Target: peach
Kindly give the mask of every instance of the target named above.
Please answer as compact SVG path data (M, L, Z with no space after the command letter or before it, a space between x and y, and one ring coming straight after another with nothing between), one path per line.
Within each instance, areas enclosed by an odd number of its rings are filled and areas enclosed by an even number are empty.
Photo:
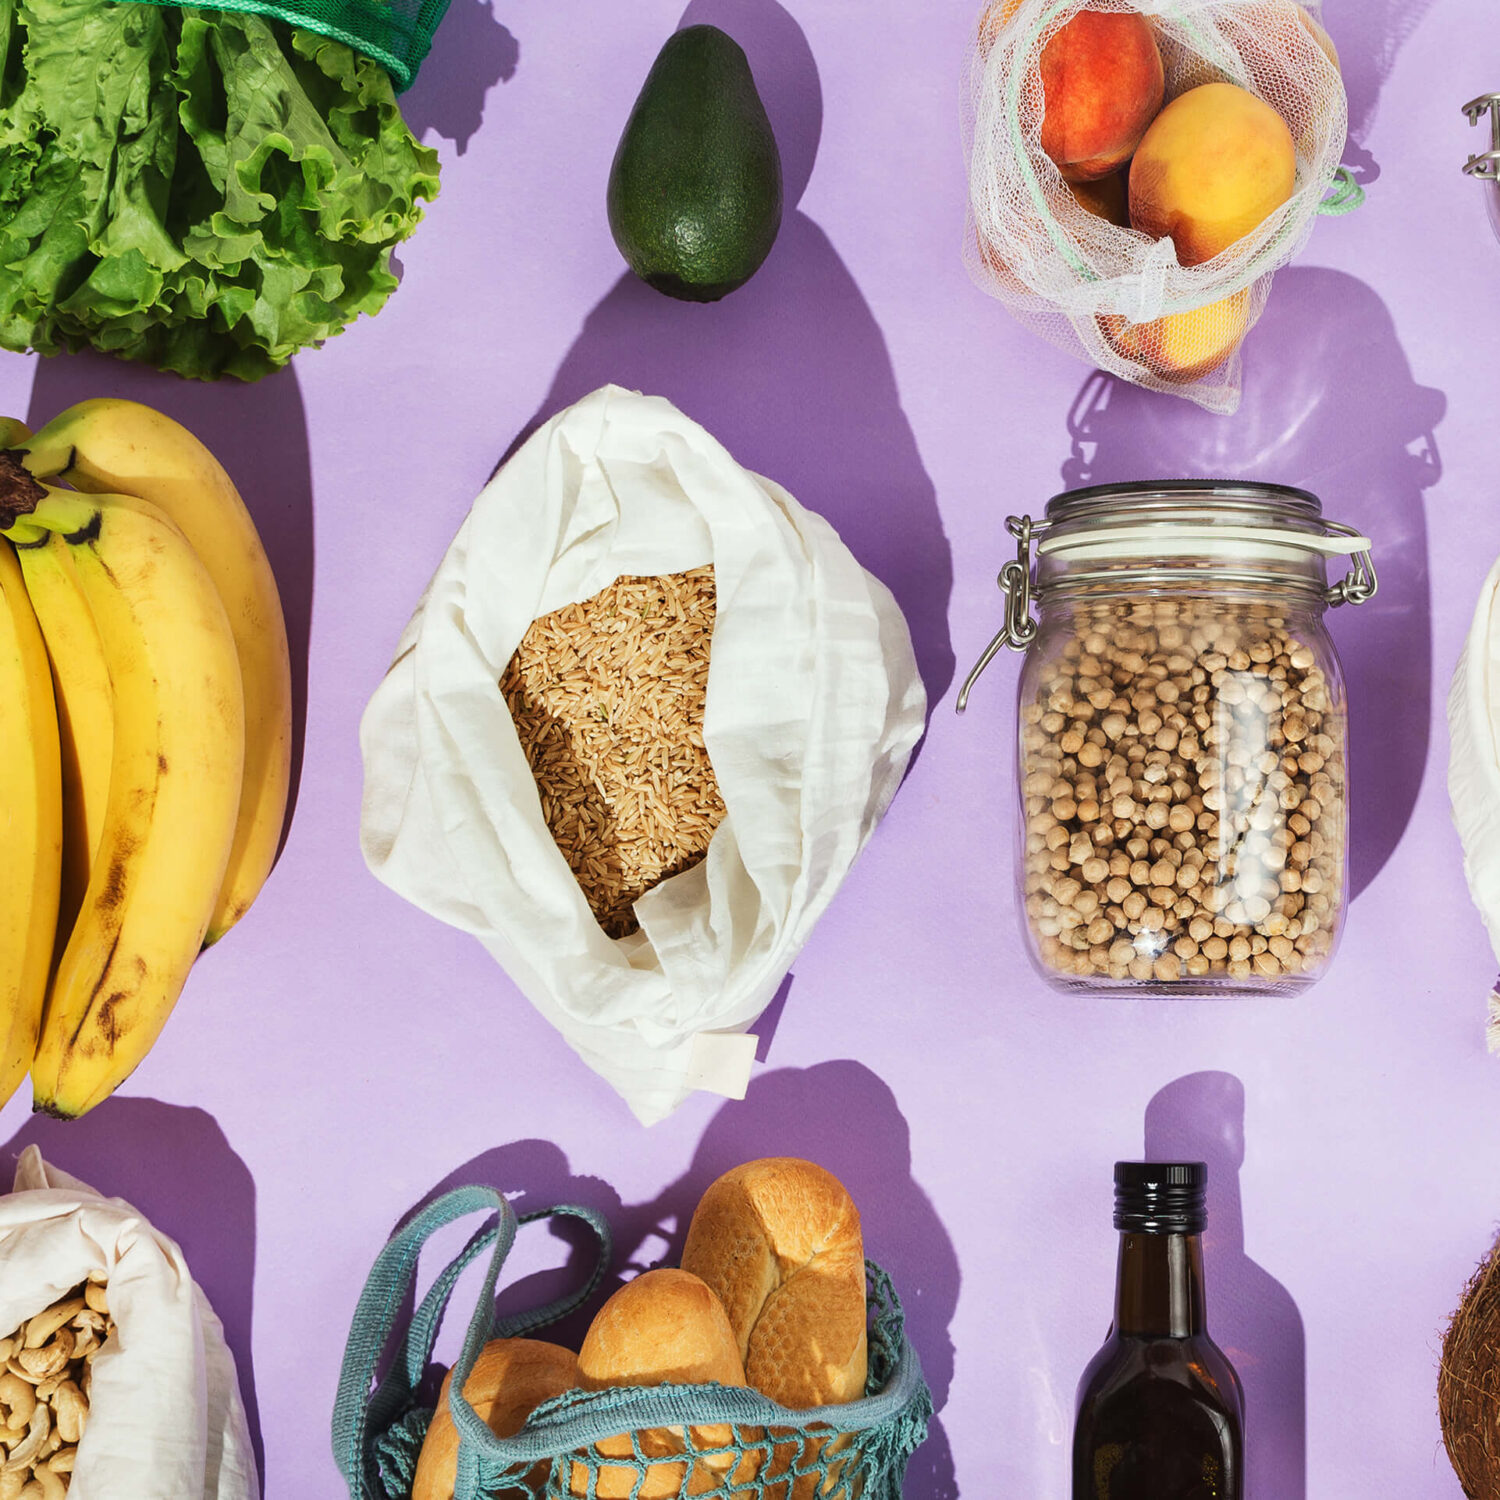
M1124 173L1117 171L1095 181L1071 183L1067 186L1079 204L1089 212L1120 227L1129 227L1127 180Z
M1188 383L1214 372L1230 358L1248 330L1249 288L1204 307L1166 316L1145 324L1132 324L1116 314L1099 318L1100 327L1112 346L1125 357L1146 365L1162 378L1175 383Z
M1165 83L1161 57L1149 22L1141 14L1080 11L1053 35L1042 51L1039 65L1045 101L1040 144L1070 183L1104 178L1127 162L1162 103Z
M1298 10L1301 22L1336 69L1340 68L1339 56L1334 43L1326 30L1303 6L1299 5Z
M1212 259L1246 235L1289 199L1295 187L1296 153L1290 130L1274 108L1235 84L1216 82L1190 89L1168 104L1146 130L1130 166L1129 213L1134 227L1157 238L1172 237L1180 264L1190 267Z
M977 45L981 56L986 56L1023 0L993 0L980 19L977 35Z

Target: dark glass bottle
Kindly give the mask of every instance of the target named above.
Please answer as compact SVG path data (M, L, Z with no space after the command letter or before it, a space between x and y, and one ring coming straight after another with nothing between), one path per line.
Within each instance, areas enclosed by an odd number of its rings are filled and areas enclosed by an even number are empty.
M1207 1169L1203 1163L1116 1163L1114 1223L1120 1234L1115 1320L1109 1336L1080 1381L1074 1437L1072 1500L1242 1500L1244 1485L1242 1392L1232 1365L1206 1332L1202 1247Z

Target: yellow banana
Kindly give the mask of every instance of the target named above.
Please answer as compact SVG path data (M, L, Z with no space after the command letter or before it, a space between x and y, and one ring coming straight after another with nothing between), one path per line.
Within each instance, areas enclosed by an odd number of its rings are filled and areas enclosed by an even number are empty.
M158 507L177 525L201 559L224 604L233 634L242 677L246 727L245 778L234 844L205 940L212 944L244 914L266 881L279 847L289 791L292 730L291 678L285 624L275 579L250 514L223 468L203 444L180 424L142 404L112 398L84 401L63 412L25 443L22 458L31 473L40 478L59 477L83 492L131 494Z
M8 455L0 454L0 526L17 546L42 542L50 531L63 537L103 643L114 699L114 743L110 787L102 834L83 903L52 980L33 1070L36 1109L76 1118L107 1097L145 1056L174 1005L215 907L235 832L243 774L244 719L238 662L226 612L208 574L184 536L159 509L132 496L80 494L39 485Z
M27 590L46 644L56 705L62 772L63 859L61 892L57 917L57 944L60 953L80 909L102 832L109 795L113 746L113 694L102 642L77 574L70 545L59 534L49 533L40 540L16 549Z
M8 545L0 541L0 763L6 768L0 786L0 876L4 883L4 899L0 901L0 1104L9 1098L31 1065L53 952L62 846L62 800L56 720L46 653L15 554Z

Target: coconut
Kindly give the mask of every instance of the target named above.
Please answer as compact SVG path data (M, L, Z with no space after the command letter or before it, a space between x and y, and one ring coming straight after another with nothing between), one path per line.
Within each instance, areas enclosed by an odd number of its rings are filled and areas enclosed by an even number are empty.
M1468 1500L1500 1500L1500 1246L1499 1242L1469 1282L1444 1340L1438 1388L1441 1423L1447 1451Z

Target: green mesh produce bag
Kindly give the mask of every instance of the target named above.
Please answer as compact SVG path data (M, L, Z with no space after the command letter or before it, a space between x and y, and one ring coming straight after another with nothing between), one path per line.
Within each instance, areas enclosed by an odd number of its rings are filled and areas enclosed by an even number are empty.
M410 86L430 48L433 36L447 9L449 0L280 0L220 0L205 9L264 15L338 40L380 63L391 75L399 91ZM176 8L180 0L135 0L140 3Z
M915 1352L905 1338L900 1304L884 1272L869 1261L869 1369L864 1400L807 1411L791 1411L749 1389L710 1385L627 1387L592 1392L572 1391L539 1406L515 1438L496 1439L460 1393L484 1344L493 1338L530 1335L583 1305L598 1289L611 1255L608 1225L589 1209L567 1206L517 1219L506 1199L493 1189L467 1186L441 1197L399 1230L378 1257L357 1307L346 1350L332 1423L334 1454L353 1500L408 1500L431 1412L416 1397L448 1299L461 1272L488 1248L493 1251L452 1379L451 1406L460 1441L454 1500L521 1500L539 1492L552 1500L601 1495L601 1474L611 1495L648 1493L708 1500L899 1500L907 1460L926 1435L933 1403ZM536 1312L495 1320L494 1289L519 1224L556 1216L580 1219L594 1231L600 1249L592 1277L580 1291ZM389 1373L376 1384L376 1369L394 1328L396 1310L412 1290L419 1249L435 1231L477 1211L495 1214L441 1274L394 1345ZM681 1450L664 1462L659 1447L648 1460L638 1434L658 1428L680 1429ZM629 1433L634 1457L600 1454L597 1443ZM539 1462L551 1466L546 1486L537 1492L527 1477ZM701 1428L729 1426L728 1443L705 1443Z

